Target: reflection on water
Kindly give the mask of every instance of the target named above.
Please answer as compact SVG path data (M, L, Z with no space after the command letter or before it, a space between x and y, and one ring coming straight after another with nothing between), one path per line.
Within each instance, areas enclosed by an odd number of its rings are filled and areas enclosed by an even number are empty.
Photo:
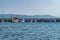
M29 22L23 23L10 23L6 22L8 23L0 23L0 40L60 40L60 23L58 22L49 22L51 23L46 22L42 22L38 23L40 22L30 23Z

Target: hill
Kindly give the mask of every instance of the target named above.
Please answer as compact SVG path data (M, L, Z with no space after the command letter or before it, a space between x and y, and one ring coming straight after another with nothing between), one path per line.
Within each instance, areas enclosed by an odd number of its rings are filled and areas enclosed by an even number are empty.
M47 15L36 15L30 16L26 15L22 15L10 14L0 14L0 18L10 18L16 16L19 18L57 18L55 16Z

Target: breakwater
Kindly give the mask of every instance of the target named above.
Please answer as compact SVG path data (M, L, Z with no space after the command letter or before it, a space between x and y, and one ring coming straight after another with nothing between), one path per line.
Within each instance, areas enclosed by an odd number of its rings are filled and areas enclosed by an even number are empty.
M60 18L0 18L0 22L60 22Z

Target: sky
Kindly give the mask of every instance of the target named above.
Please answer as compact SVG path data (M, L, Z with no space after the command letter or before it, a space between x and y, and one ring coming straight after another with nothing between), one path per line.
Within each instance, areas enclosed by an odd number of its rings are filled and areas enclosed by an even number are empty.
M0 14L14 14L27 15L52 15L60 17L60 0L0 0Z

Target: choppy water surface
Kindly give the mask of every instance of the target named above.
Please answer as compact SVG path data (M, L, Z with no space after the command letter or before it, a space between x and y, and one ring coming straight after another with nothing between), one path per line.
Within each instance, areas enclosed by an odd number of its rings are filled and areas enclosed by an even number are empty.
M0 40L60 40L60 23L56 22L57 23L53 22L47 23L49 22L45 23L44 22L42 23L43 22L39 23L31 23L25 22L27 23L0 23Z

